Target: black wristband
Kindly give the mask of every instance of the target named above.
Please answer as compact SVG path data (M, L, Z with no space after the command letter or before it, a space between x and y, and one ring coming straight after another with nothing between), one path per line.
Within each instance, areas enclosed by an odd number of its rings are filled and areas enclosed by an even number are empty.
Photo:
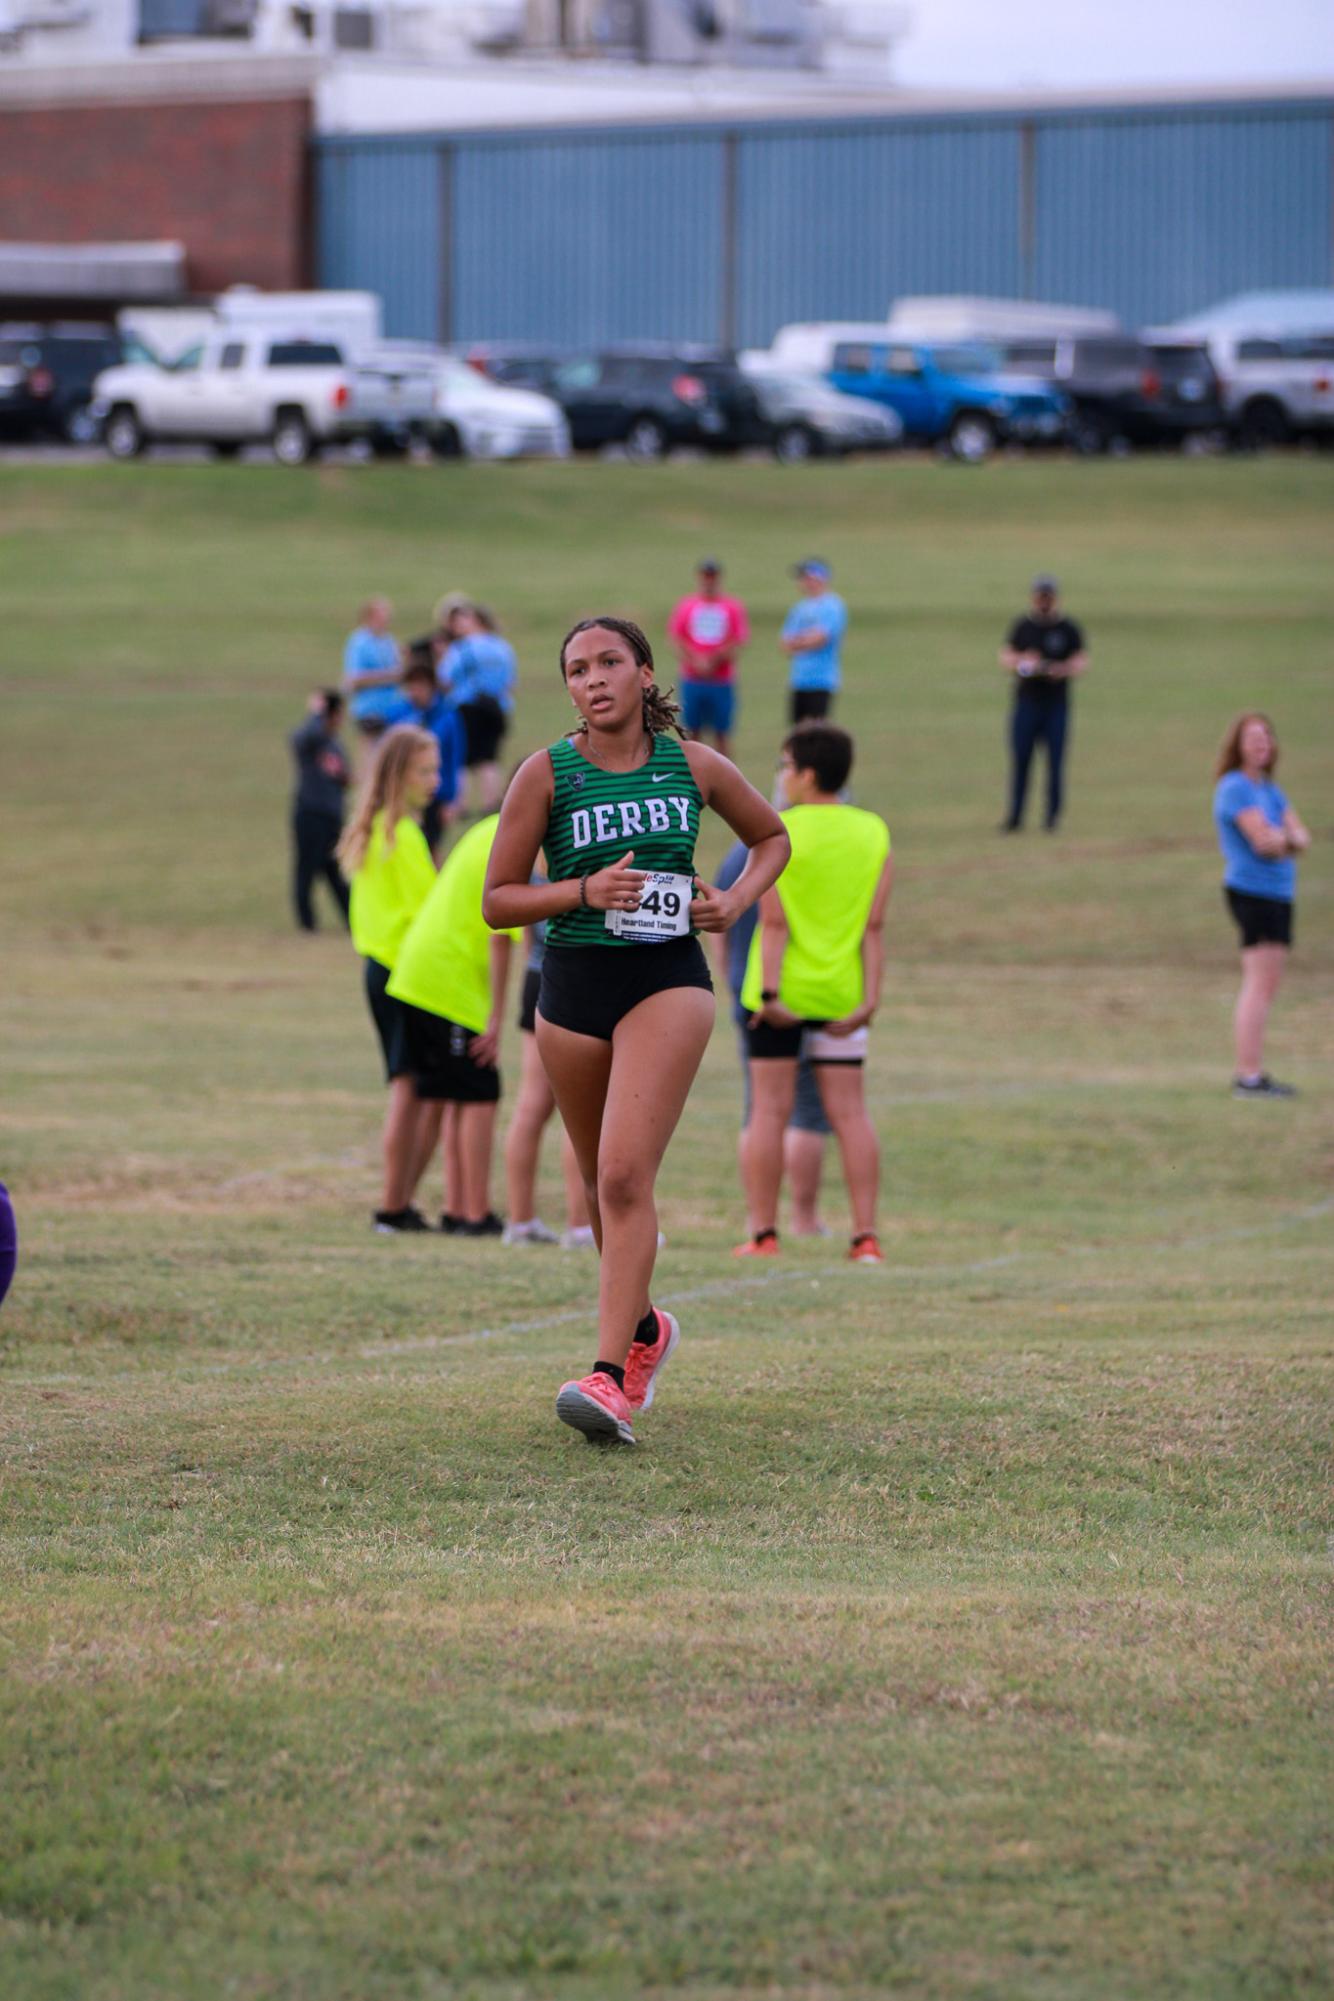
M579 908L586 910L589 908L587 896L587 885L588 879L586 874L580 877L580 885Z
M779 997L778 991L774 990L762 989L760 996L761 1003L764 1004L777 1001Z

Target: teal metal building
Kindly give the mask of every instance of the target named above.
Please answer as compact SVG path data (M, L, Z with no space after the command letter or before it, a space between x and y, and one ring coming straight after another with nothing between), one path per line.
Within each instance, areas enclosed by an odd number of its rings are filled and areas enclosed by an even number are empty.
M733 119L697 123L316 137L313 168L318 283L375 290L385 299L387 332L451 342L502 338L566 344L646 338L766 345L778 325L802 319L882 319L897 295L946 292L1029 298L1113 309L1132 325L1167 321L1242 290L1334 285L1334 93L1236 99Z

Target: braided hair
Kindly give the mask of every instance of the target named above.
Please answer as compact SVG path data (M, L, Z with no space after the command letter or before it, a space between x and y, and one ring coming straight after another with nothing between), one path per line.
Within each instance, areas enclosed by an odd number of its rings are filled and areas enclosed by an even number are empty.
M632 621L612 616L599 616L577 622L565 636L560 649L560 662L563 679L565 674L565 657L569 644L578 634L596 628L611 630L628 644L637 664L653 670L654 664L650 643L642 629ZM643 692L643 726L652 736L673 731L684 740L688 734L681 723L679 705L673 700L674 688L664 694L654 680ZM581 718L573 734L587 733L588 720Z

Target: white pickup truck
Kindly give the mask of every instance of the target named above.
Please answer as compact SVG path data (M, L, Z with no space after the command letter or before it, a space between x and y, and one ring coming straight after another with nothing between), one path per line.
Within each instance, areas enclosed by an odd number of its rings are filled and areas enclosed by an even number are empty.
M275 337L271 330L225 327L169 366L145 362L117 366L96 377L92 409L111 457L128 461L154 441L204 442L226 457L252 442L268 442L282 464L301 465L327 444L362 438L383 452L403 449L415 434L426 435L434 420L434 385L429 371L407 365L350 364L334 342Z

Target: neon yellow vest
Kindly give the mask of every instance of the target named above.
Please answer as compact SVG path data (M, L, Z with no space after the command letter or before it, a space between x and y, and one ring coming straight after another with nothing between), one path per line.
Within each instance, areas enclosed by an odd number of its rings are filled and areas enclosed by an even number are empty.
M792 842L792 855L776 886L789 928L779 987L780 1002L804 1020L840 1020L863 1001L861 941L890 845L889 830L877 814L847 805L797 805L781 815ZM762 924L756 924L741 995L744 1007L760 1006Z
M375 816L364 862L351 878L349 922L356 951L392 971L400 944L410 924L435 882L436 871L418 822L406 816L397 821L393 849L386 851L383 811Z
M517 941L522 935L520 928L493 933L482 916L481 903L487 865L498 824L498 815L476 823L452 850L400 946L388 989L391 996L480 1033L486 1028L491 1006L489 943L498 934Z

